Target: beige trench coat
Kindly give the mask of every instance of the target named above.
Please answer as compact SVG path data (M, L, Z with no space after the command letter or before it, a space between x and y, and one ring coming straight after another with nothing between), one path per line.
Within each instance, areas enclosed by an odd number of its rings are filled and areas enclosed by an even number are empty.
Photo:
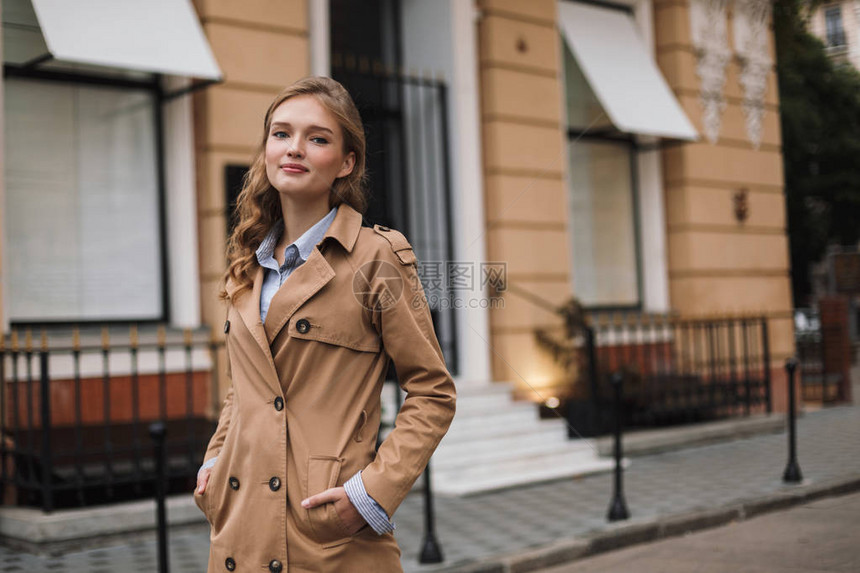
M331 502L306 511L299 504L304 498L342 484L360 470L366 490L392 517L449 427L455 411L455 389L436 338L410 243L399 232L382 227L361 227L362 215L343 203L322 240L273 297L264 325L258 311L264 271L258 266L252 289L231 300L237 286L229 279L226 345L232 381L216 429L205 454L205 460L218 456L204 494L193 496L212 527L208 572L401 572L399 549L391 533L379 536L368 525L351 537L345 531ZM381 412L380 390L391 358L406 396L393 429L376 453L375 445Z

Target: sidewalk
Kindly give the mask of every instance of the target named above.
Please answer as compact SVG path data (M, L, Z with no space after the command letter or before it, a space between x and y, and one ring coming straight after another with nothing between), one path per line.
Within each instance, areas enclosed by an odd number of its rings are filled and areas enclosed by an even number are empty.
M603 474L460 498L436 498L437 534L446 560L442 565L419 566L416 559L421 545L423 521L420 495L410 495L395 515L396 535L403 551L403 562L406 572L435 571L528 571L590 553L723 523L819 497L860 490L860 407L840 406L807 413L798 419L798 460L805 482L790 487L780 481L787 461L787 434L769 434L721 443L632 458L624 474L625 498L632 518L610 525L605 518L612 494L612 473ZM0 548L0 571L55 571L101 573L118 570L151 573L156 571L156 546L153 539L136 539L122 545L46 558ZM207 533L202 527L171 532L171 572L196 573L205 570L208 548Z

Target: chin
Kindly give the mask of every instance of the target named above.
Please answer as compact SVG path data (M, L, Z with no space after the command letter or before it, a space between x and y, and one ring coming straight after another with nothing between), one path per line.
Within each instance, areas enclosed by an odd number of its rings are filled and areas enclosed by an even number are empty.
M306 188L297 188L283 185L277 188L281 196L286 199L296 202L314 202L328 200L330 192L325 189L321 191L317 190L309 190Z

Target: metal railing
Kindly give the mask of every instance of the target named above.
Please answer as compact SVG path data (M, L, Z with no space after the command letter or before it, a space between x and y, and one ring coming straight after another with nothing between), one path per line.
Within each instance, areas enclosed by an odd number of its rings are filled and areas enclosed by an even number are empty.
M454 262L452 185L450 161L448 86L443 76L420 75L359 56L334 53L332 59L332 75L350 91L361 114L367 136L367 167L370 174L369 187L371 201L367 215L370 220L398 228L408 237L420 262L419 271L428 299L432 301L447 298L446 289L452 279L446 264ZM454 375L460 370L460 359L457 353L457 314L451 304L438 309L438 339L450 370Z
M217 410L218 381L217 354L224 343L213 338L208 330L169 330L163 327L80 329L35 333L13 331L0 348L0 429L0 480L5 504L36 506L47 512L56 509L151 497L155 486L155 471L146 430L150 422L161 421L169 430L170 439L165 443L167 493L191 491L206 446L215 426L211 413Z
M623 425L628 428L699 422L772 411L770 354L767 317L761 316L724 316L709 318L681 318L676 314L643 313L638 311L589 311L573 296L560 307L515 284L503 285L506 290L560 316L564 325L558 329L537 328L535 334L538 344L552 353L554 359L565 371L563 410L567 412L569 437L588 437L611 432L615 422L611 399L610 373L619 373L627 380L623 408Z
M585 430L591 433L607 433L613 425L609 403L612 393L608 383L610 372L625 372L626 383L623 410L625 428L644 427L698 422L749 415L754 412L772 412L767 320L763 317L727 317L707 319L682 319L670 315L613 313L593 316L583 331L582 374L580 409L592 409ZM569 403L569 415L577 416L577 406ZM582 426L582 419L572 419L576 426Z

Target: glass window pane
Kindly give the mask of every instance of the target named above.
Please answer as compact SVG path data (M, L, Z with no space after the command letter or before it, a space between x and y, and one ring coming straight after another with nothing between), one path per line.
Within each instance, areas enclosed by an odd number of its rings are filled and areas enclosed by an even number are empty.
M580 140L569 143L569 174L570 178L569 201L571 228L571 247L574 293L586 306L611 306L639 304L638 277L631 168L631 148L625 144L584 141Z
M825 9L825 15L827 42L828 46L841 46L845 44L845 39L840 6L835 6Z
M154 100L148 92L9 79L5 82L6 192L6 248L9 259L10 319L20 321L134 319L161 318L162 298L155 144Z

